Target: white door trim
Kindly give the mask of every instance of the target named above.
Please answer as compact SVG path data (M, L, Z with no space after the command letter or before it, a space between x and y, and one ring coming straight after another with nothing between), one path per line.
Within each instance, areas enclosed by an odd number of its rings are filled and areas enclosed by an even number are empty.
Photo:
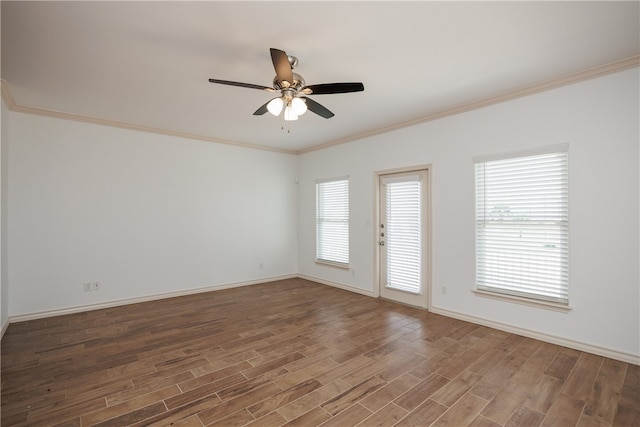
M424 206L423 217L423 245L424 251L422 260L424 269L423 280L424 292L427 300L426 309L431 311L432 305L432 267L432 239L431 186L433 171L431 164L424 164L414 166L375 171L373 176L374 186L374 205L372 234L373 257L374 261L373 265L374 271L373 273L374 281L373 297L380 298L380 271L381 263L379 247L379 231L381 202L380 193L380 177L389 174L425 171L427 172L427 179L423 189Z

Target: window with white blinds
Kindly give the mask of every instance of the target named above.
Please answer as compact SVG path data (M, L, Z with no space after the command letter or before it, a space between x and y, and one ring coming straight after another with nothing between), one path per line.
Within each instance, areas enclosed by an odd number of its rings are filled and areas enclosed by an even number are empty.
M348 177L316 182L316 261L344 267L349 267L349 182Z
M421 238L422 234L421 213L422 200L421 193L421 183L419 175L383 178L384 194L385 218L384 223L385 243L386 287L416 294L421 294L421 263L422 255Z
M476 204L476 277L478 290L493 292L563 304L568 304L568 146L562 145L518 154L475 158Z

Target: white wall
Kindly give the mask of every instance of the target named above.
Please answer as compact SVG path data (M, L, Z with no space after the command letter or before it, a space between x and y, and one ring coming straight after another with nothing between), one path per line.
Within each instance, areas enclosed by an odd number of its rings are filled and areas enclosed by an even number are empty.
M206 287L248 282L295 274L297 270L296 223L297 219L296 156L49 118L9 111L10 122L8 196L8 239L9 315L14 316L191 290ZM96 292L83 292L83 282L100 281L102 289Z
M8 324L9 309L8 311L8 270L7 263L8 259L7 242L7 205L7 187L8 181L7 177L8 169L7 165L8 159L9 126L8 121L9 112L4 100L2 100L0 120L0 221L0 330L3 330Z
M442 285L448 285L447 295L432 291L433 310L474 318L607 349L636 357L640 357L639 192L639 71L630 70L416 126L301 155L299 159L299 274L354 288L364 293L374 293L374 234L367 221L374 218L374 171L431 163L432 201L432 288L439 290ZM474 294L474 178L472 158L477 155L497 153L569 142L570 182L570 303L573 308L568 314L480 297ZM314 183L316 178L350 175L351 237L351 264L355 273L314 264Z

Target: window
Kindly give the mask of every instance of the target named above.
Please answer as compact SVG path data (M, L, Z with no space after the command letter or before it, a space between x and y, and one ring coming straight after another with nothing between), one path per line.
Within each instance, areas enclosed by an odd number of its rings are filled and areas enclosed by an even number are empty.
M568 305L568 146L563 145L511 155L475 157L476 203L476 276L477 290L528 298Z
M349 264L349 184L348 177L339 178L337 179L316 181L316 261L348 268Z

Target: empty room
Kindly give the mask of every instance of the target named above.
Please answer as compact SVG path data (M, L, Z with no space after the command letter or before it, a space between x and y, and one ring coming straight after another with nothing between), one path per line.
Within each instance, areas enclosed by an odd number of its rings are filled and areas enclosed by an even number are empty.
M123 1L2 1L1 18L0 224L1 426L322 426L327 427L426 426L640 426L640 1L505 2Z

